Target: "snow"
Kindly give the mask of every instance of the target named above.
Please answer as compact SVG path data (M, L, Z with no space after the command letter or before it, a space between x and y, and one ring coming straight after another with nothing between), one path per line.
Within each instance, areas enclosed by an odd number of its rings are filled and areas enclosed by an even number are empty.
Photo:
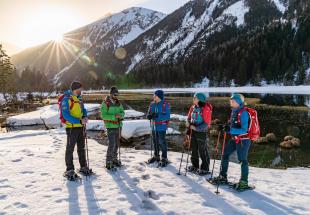
M9 125L16 126L23 126L38 125L42 125L45 123L47 126L55 128L60 126L59 111L58 104L53 104L55 105L51 105L45 106L35 111L30 112L10 117L6 120ZM125 114L124 118L126 119L135 118L140 118L144 116L144 113L138 111L132 110L125 110ZM100 104L93 104L89 103L84 105L87 110L89 115L93 115L97 113L99 113L100 108Z
M257 86L235 87L217 87L189 88L161 88L167 93L194 93L198 91L200 92L209 93L231 93L235 92L244 93L257 93L262 94L266 93L285 94L307 95L310 95L310 85L294 86L283 86L271 85L269 86L265 86L261 87ZM124 89L119 91L121 92L145 93L153 93L155 89Z
M176 120L184 122L186 122L188 117L183 115L175 114L171 114L170 117L171 120Z
M272 0L276 6L279 11L283 14L288 8L289 7L284 4L285 3L280 2L285 0Z
M68 182L63 179L62 174L65 169L64 155L66 146L65 142L66 138L64 130L51 130L47 131L20 131L0 135L0 142L1 147L0 156L1 167L0 172L0 208L1 214L155 214L223 214L227 215L234 214L253 214L257 215L266 214L309 214L310 208L310 183L308 179L310 175L310 168L298 168L283 170L262 169L250 167L250 182L256 186L256 190L243 193L237 193L225 187L220 187L220 196L214 193L215 187L205 181L205 177L201 177L190 174L186 177L176 175L181 157L180 153L169 152L168 156L172 163L164 169L159 169L154 166L147 166L144 161L150 157L150 151L139 151L128 148L122 148L122 160L125 165L123 169L115 173L108 173L104 168L104 160L107 148L93 140L88 141L90 165L97 174L86 181L84 177L82 182ZM230 180L238 180L240 172L240 165L231 163L229 171ZM219 161L216 165L216 174L218 173ZM78 162L74 153L76 167L78 167Z
M204 88L209 87L210 81L206 76L205 79L204 77L201 83L198 83L194 84L194 87L197 88Z
M236 25L239 26L244 24L244 15L249 12L249 7L246 6L245 0L242 0L235 3L229 7L225 10L224 10L223 14L226 15L231 15L237 17Z
M50 127L58 127L60 124L59 113L59 109L57 104L53 104L55 105L50 105L42 107L35 111L30 112L14 116L7 118L7 123L12 126L22 126L37 125L41 125L45 124ZM100 105L98 104L85 104L85 106L90 116L98 111L99 111Z
M145 135L149 135L151 131L150 122L147 120L124 120L123 123L123 127L121 133L122 138L127 139L144 136ZM87 125L87 130L100 131L105 130L104 122L101 120L89 120L89 122ZM169 127L166 133L168 135L180 135L180 132Z

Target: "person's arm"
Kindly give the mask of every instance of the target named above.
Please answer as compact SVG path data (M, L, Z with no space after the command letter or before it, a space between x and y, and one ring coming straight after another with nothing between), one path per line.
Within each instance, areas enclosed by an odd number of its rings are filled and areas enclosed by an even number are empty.
M88 117L87 108L86 110L85 106L83 102L82 104L83 118Z
M115 114L110 114L108 110L107 106L105 102L103 102L101 108L101 117L104 121L105 120L117 121L117 118L116 120Z
M125 113L122 103L120 106L120 114L122 118L123 119L124 119Z
M230 134L235 135L239 135L246 134L248 133L249 119L249 113L247 111L243 111L245 112L242 112L240 120L241 120L241 128L231 128L230 130Z
M203 132L207 131L208 127L208 124L204 122L199 125L195 126L195 129L193 129L199 132Z
M65 120L72 124L80 124L81 122L79 118L74 117L70 114L69 103L69 98L65 97L62 101L61 106L62 104L62 115Z

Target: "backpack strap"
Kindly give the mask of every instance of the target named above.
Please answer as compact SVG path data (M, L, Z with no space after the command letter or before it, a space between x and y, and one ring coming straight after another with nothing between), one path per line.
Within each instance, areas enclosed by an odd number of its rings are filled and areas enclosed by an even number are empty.
M71 102L69 109L72 110L74 105L74 103L76 103L71 95L69 98Z
M241 124L241 116L243 112L247 111L247 108L245 107L241 109L238 114L237 121L238 119L238 124Z

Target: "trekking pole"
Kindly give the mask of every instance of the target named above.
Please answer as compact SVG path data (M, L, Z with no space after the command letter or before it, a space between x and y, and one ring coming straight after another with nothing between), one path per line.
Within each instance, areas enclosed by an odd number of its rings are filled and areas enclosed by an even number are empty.
M225 131L224 134L224 139L223 137L222 151L221 160L220 165L221 163L219 174L220 176L222 169L222 163L225 147L225 145L227 133ZM218 195L220 193L219 190L220 183L218 183L217 186L217 190L214 192Z
M181 159L179 167L179 171L178 171L177 175L181 175L181 168L183 160L184 153L185 149L184 145L182 151Z
M119 132L119 137L118 146L119 154L118 152L119 158L119 162L121 165L121 151L120 147L121 135L121 125L120 127L121 123L121 119L119 118L118 118Z
M212 169L211 174L210 180L214 179L213 178L214 169L215 165L216 158L218 154L218 149L221 133L221 131L219 131L218 135L217 142L214 155L214 160Z
M89 166L89 159L88 146L88 142L86 130L86 126L84 124L83 129L83 131L85 143L86 157L87 165L88 169L90 169ZM87 175L86 178L88 177Z
M189 143L187 156L186 167L184 176L186 176L188 171L188 165L190 150L191 145L192 133L192 129L190 128Z
M152 120L150 120L151 135L151 159L153 156L153 140L154 142L153 137L153 131Z

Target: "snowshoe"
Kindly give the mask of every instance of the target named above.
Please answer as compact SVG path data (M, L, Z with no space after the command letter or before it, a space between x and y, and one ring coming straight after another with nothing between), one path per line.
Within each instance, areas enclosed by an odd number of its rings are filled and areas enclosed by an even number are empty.
M214 177L206 180L211 184L214 185L219 185L217 184L224 185L228 185L229 183L227 179L228 178L221 175L217 176L219 177Z
M107 162L106 164L106 168L108 171L112 171L113 172L117 170L118 169L114 166L113 162Z
M197 175L202 176L206 176L204 175L212 174L207 170L203 170L201 169L197 171Z
M78 181L82 180L80 176L77 174L76 173L74 170L69 170L65 172L64 171L63 178L64 176L67 180L72 181Z
M151 158L145 163L150 164L157 162L161 161L160 160L160 158L158 157L153 157Z
M237 183L229 183L229 187L237 191L238 192L243 192L249 190L254 190L255 188L256 187L252 185L248 185L248 182L246 181L241 180Z
M113 162L113 166L116 167L121 167L124 165L120 162L122 161L116 160L114 161Z
M93 170L88 168L88 167L83 167L79 169L79 173L85 176L90 176L96 174L92 171Z
M187 169L188 172L190 173L197 174L197 173L199 169L193 166L189 166ZM186 170L186 169L185 168L185 170Z
M168 159L163 159L158 163L158 167L166 167L170 162L169 163Z

